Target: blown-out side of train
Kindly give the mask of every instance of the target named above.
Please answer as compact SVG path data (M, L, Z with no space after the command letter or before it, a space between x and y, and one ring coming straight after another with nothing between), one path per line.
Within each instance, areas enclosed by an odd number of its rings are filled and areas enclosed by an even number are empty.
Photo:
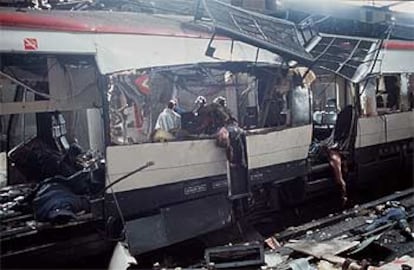
M268 208L289 207L328 192L339 193L329 161L321 149L315 150L315 145L339 134L344 168L343 175L351 193L363 187L403 188L410 185L413 177L413 143L414 123L413 100L413 42L408 41L367 39L318 33L309 39L298 38L295 24L223 5L222 9L212 5L209 10L213 22L193 21L187 18L112 12L49 12L0 10L1 92L2 177L8 181L6 189L44 180L45 175L50 177L50 163L40 154L38 170L29 165L31 151L48 148L47 156L60 155L59 166L69 161L73 142L91 151L78 153L83 157L80 170L93 177L92 183L101 188L90 188L83 194L89 201L89 209L75 218L79 221L55 227L65 232L77 228L77 237L90 237L97 227L106 229L93 240L124 238L134 256L226 227L251 212L257 202L265 201ZM240 175L234 172L223 148L218 147L213 134L202 134L192 131L197 122L194 112L194 99L203 95L210 104L218 95L226 98L228 108L244 130L247 173ZM46 236L41 244L26 240L48 231L22 225L20 231L8 230L18 219L31 220L36 217L19 209L1 222L9 228L2 233L2 258L10 258L46 249L51 242L69 241ZM155 141L153 135L157 117L170 99L176 99L181 112L181 130ZM132 172L149 161L153 165L137 173ZM232 10L233 21L226 21L225 8ZM100 166L104 174L92 173Z

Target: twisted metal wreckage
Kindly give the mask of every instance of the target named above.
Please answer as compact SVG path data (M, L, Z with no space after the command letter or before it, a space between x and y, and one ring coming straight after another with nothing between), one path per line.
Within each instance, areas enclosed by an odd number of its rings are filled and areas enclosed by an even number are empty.
M381 175L384 180L390 177L399 181L379 183L377 187L398 189L409 186L412 175L414 116L408 100L412 76L412 42L388 40L392 26L381 40L319 33L310 25L300 28L292 22L251 12L216 1L203 1L210 20L140 14L109 12L15 11L1 8L2 105L1 110L2 156L8 185L1 190L1 259L11 264L22 263L21 258L44 258L50 264L51 253L80 255L73 247L85 247L84 257L111 249L117 240L125 241L131 254L136 256L236 224L255 223L254 212L268 208L278 211L293 208L325 193L351 196ZM236 154L236 160L227 159L223 149L215 145L215 135L197 133L198 117L192 113L196 96L205 96L209 102L218 96L226 96L228 107L243 130L232 135L226 150ZM153 134L156 118L170 99L175 99L182 111L180 131L162 137L163 142L154 142ZM373 112L369 87L374 77L385 84L383 91L389 97L384 107ZM335 100L318 98L329 85L325 78L335 78ZM319 111L312 112L313 101L318 101ZM392 104L392 97L396 92L400 99ZM399 79L399 87L393 82L392 77ZM311 92L323 88L317 96ZM402 56L409 60L400 62ZM347 192L344 178L349 185Z

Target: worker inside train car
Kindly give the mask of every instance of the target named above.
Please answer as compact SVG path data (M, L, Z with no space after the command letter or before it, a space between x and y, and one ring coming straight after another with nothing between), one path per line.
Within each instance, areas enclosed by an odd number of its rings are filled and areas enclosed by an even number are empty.
M176 101L174 100L170 100L167 104L166 108L162 111L158 117L156 122L155 127L156 130L160 129L169 132L176 130L181 128L181 117L178 113L174 111L174 109L176 105Z
M198 110L199 124L197 131L198 133L211 135L215 134L223 127L233 124L237 124L237 120L233 117L231 111L227 107L227 103L224 97L220 96L220 97L215 98L211 104L206 105L202 107Z
M181 117L178 113L174 111L176 104L176 100L170 100L167 104L166 108L160 113L158 117L155 125L155 129L152 135L152 141L169 141L175 139L174 134L181 129Z

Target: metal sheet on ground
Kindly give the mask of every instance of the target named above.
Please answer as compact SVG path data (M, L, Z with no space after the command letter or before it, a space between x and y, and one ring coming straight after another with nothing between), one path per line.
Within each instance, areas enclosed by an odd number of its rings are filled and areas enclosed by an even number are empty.
M326 255L335 255L351 249L355 247L359 244L359 241L350 241L333 239L333 240L326 241L322 242L310 241L305 240L294 243L289 243L284 246L299 252L313 256L319 258L321 258Z

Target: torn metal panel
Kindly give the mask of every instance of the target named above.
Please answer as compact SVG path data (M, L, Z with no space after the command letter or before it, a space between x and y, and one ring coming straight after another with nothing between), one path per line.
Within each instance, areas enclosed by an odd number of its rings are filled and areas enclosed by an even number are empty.
M214 0L204 0L206 7L213 22L216 32L247 43L273 52L281 56L287 61L294 60L305 65L319 67L330 71L354 82L359 82L365 78L369 73L377 57L377 53L380 49L378 40L335 35L329 35L312 31L305 36L297 29L295 24L289 21L280 19L248 11ZM305 41L307 44L305 48Z
M226 35L236 40L239 40L258 47L269 50L282 56L288 60L295 60L299 62L310 64L313 60L312 55L308 53L302 45L299 39L299 33L294 23L285 20L281 20L273 17L263 15L232 6L215 0L204 0L205 6L211 18L213 19L216 32Z
M346 36L330 35L320 33L317 41L307 48L315 60L315 66L332 72L354 82L359 82L365 78L369 74L376 59L379 48L379 41L374 39L365 39Z

